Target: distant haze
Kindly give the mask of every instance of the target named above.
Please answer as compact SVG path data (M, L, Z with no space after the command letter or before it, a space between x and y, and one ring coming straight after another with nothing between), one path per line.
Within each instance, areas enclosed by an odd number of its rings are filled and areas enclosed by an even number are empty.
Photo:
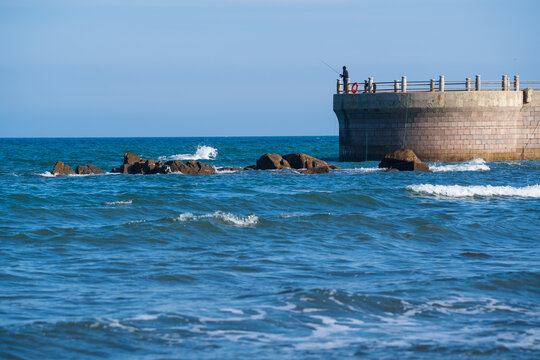
M502 74L519 74L521 79L540 80L538 33L539 1L458 0L374 1L241 0L236 1L96 0L0 0L0 137L194 136L305 135L337 135L339 125L331 108L337 74L323 64L322 60L339 70L347 64L352 81L362 81L372 75L376 81L391 81L407 74L409 80L423 80L445 75L447 80L459 80L479 74L485 79L500 79Z

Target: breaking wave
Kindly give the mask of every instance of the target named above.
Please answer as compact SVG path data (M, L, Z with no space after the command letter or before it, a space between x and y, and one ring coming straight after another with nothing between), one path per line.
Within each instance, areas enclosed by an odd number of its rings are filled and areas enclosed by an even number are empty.
M489 171L490 167L487 165L485 160L480 158L476 158L478 159L473 159L462 163L446 165L436 165L430 166L430 170L434 172L444 172L467 171Z
M442 185L420 184L416 185L410 185L405 188L417 193L449 197L466 197L481 196L485 197L498 196L508 196L521 197L540 198L540 185L535 185L518 188L519 187L505 186L493 186L489 185L481 186Z
M204 145L199 145L195 153L193 154L177 154L169 156L162 156L157 159L164 161L169 160L212 160L216 159L219 151L215 148L210 146Z
M251 214L244 217L238 216L233 214L220 211L217 211L211 214L195 215L191 213L182 213L174 220L179 221L195 221L203 219L216 219L228 224L243 227L247 227L252 226L257 224L259 220L258 216Z

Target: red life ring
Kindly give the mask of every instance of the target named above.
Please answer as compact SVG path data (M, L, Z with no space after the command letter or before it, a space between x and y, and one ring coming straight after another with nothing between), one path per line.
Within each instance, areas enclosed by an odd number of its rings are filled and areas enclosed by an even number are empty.
M356 82L352 85L351 90L353 94L356 94L357 93L359 84Z

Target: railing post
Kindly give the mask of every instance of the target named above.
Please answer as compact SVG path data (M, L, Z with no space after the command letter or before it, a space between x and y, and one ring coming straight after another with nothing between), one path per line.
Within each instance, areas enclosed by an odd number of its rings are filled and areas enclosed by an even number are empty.
M398 80L394 80L394 92L397 92L395 93L399 92L399 84Z
M515 91L519 91L519 75L515 75L514 78L514 89Z
M502 75L502 90L504 91L508 91L507 84L508 86L508 82L507 75Z
M350 85L350 78L344 78L344 84L345 92L346 94L350 94L351 90Z
M439 90L440 92L444 92L445 90L445 83L444 76L441 75L439 78Z
M430 79L430 92L435 92L435 79Z
M406 76L402 76L402 91L403 93L407 92L407 78Z
M480 91L481 89L481 79L480 75L476 75L475 84L475 91Z
M470 91L471 89L471 87L470 78L466 78L465 85L466 91Z
M368 91L369 93L373 93L373 77L369 77L368 80Z
M337 94L342 94L343 92L343 83L340 77L338 80L337 78Z

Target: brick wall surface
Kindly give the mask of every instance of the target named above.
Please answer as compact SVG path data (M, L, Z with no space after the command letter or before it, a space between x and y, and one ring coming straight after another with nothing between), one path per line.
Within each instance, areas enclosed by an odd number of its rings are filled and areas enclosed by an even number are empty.
M414 108L392 107L368 107L357 106L339 109L334 109L338 117L340 137L340 160L347 161L381 160L387 153L403 147L410 148L423 160L461 161L477 158L482 158L488 161L528 159L540 159L540 101L518 106L441 107L432 108L428 107Z

